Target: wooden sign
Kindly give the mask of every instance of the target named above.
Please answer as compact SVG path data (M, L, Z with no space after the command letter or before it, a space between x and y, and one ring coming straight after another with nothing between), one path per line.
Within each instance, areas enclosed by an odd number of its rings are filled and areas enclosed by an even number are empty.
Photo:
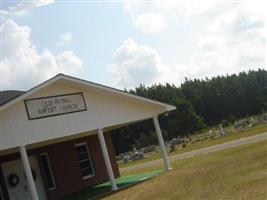
M86 104L84 98L83 93L76 93L72 94L68 94L53 96L30 99L25 99L25 104L29 120L37 119L41 118L48 117L70 113L85 111L87 110Z

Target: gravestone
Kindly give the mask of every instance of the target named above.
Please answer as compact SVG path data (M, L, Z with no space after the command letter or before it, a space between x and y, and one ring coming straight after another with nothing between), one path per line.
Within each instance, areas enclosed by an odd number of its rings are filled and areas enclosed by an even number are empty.
M237 129L243 129L249 126L250 125L250 121L248 119L245 119L235 122L235 124L234 128Z
M125 164L129 162L129 156L127 155L126 154L123 158L123 163Z
M130 159L133 161L139 160L144 158L144 153L143 153L136 151L136 153L135 151Z
M220 134L223 135L225 134L224 130L221 123L220 125L219 123L220 130Z
M259 121L259 122L263 123L267 121L267 114L264 114L260 116Z
M148 153L154 151L155 151L156 147L155 145L152 145L147 147L141 148L142 153L143 152L144 153Z
M170 142L170 153L174 151L175 151L175 147L177 144L181 144L183 142L181 140L177 138L173 138Z

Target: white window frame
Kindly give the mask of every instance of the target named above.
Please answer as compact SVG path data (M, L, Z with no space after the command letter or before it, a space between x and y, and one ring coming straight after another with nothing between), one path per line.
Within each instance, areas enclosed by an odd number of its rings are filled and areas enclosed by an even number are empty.
M95 177L95 171L94 166L92 160L91 154L89 150L87 142L80 142L82 143L78 143L74 145L75 148L81 146L85 146L86 148L87 153L88 157L88 159L90 163L92 170L92 174L84 176L82 176L83 180L89 179L90 178ZM79 166L81 161L77 159L77 161L79 164ZM76 156L77 156L76 149L75 152ZM88 161L86 160L81 160L84 161ZM80 170L81 172L81 169Z
M48 163L48 167L49 173L51 177L53 185L54 185L54 187L50 187L47 185L48 186L48 190L51 191L56 189L56 184L54 174L52 170L50 159L50 158L47 152L43 152L45 153L41 153L40 156L45 156ZM47 177L46 178L47 180Z

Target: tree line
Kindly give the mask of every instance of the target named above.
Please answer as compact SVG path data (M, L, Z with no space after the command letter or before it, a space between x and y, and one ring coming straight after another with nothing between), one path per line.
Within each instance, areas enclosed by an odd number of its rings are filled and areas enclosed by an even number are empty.
M144 97L163 102L176 106L176 110L171 112L167 115L163 115L159 116L160 124L162 129L163 135L165 139L171 139L174 137L185 136L199 132L208 127L217 125L220 123L226 124L231 123L238 119L264 112L267 110L267 71L263 69L259 69L256 71L252 70L247 72L243 72L236 74L203 79L190 79L186 78L184 82L178 87L173 84L155 84L149 87L142 84L134 89L126 90L127 92ZM138 148L154 144L158 144L152 120L147 120L142 122L111 131L112 140L117 153L124 152L130 150L134 147Z

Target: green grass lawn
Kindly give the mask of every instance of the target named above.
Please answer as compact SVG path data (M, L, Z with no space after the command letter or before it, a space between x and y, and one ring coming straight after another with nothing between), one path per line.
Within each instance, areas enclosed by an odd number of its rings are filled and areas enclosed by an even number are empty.
M234 133L235 132L229 133L224 136L219 137L196 142L194 143L188 143L186 148L181 149L176 148L176 151L169 153L169 147L167 147L167 151L169 156L177 154L194 150L201 148L223 143L231 141L242 138L242 137L246 137L258 134L265 132L267 132L267 125L265 122L265 124L254 127L249 128L249 129ZM130 162L125 164L123 163L119 163L119 167L122 168L132 166L146 162L157 159L161 158L161 153L159 152L153 152L147 157L141 160L136 161L134 162ZM204 137L204 133L200 136L194 136L197 137ZM193 136L193 140L195 139Z
M247 200L263 200L267 199L267 140L259 142L245 145L217 152L176 161L172 163L173 170L162 174L150 180L116 193L104 198L106 200L119 200L123 199L132 200L143 199L151 200L170 199L177 200L181 199L200 200L223 200L221 199L234 200L238 199ZM140 170L133 171L130 173L139 173L152 170L153 169L158 169L162 166L156 166Z

